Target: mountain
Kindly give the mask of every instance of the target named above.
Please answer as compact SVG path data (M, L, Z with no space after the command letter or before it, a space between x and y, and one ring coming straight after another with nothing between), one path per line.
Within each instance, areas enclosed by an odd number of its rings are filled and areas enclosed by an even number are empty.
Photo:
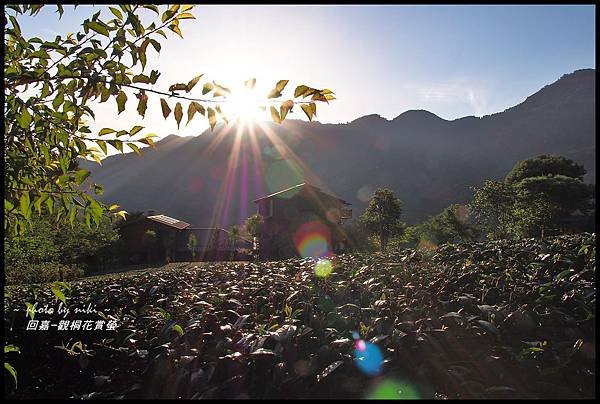
M500 179L520 160L543 154L562 154L584 165L587 171L586 181L595 183L595 69L584 69L568 74L532 95L521 103L502 112L478 118L471 116L449 121L423 110L406 111L390 121L376 114L364 116L346 124L326 124L287 119L282 125L267 123L253 130L230 125L192 137L168 136L156 144L156 149L142 149L143 157L133 154L117 155L106 158L101 166L84 160L80 165L92 171L91 180L103 184L106 189L101 199L108 203L118 203L128 211L152 209L200 226L216 225L225 226L241 222L257 210L252 200L305 181L352 203L355 217L363 212L372 191L378 187L390 187L403 202L403 219L410 223L415 223L453 203L466 203L472 195L470 187L480 185L487 179Z

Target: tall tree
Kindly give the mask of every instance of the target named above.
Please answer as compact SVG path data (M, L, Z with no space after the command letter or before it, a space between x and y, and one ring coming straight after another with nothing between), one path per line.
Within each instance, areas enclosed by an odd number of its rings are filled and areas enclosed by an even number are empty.
M402 211L402 205L400 199L395 196L392 190L385 188L379 188L373 194L367 208L361 217L361 219L372 233L377 234L380 242L381 252L385 252L388 240L393 235L399 233L402 228L402 224L400 218Z
M564 232L569 228L576 230L589 225L593 220L595 205L594 186L583 183L584 167L563 156L542 155L534 158L518 162L508 174L503 182L487 181L481 188L474 188L475 193L470 208L475 218L488 232L491 237L520 237L543 236L546 229Z
M190 250L192 257L193 260L195 260L196 249L197 245L197 237L192 233L191 232L188 238L187 248Z
M234 225L230 227L229 231L230 253L230 260L234 259L235 253L235 248L236 244L241 238L241 229L239 225Z
M257 213L247 218L244 225L247 233L253 237L257 237L260 233L261 226L263 225L264 221L263 217Z
M144 127L136 125L130 129L103 128L94 134L87 121L96 118L91 103L114 100L118 115L134 102L138 114L144 118L151 95L157 96L165 120L172 114L179 128L183 115L183 103L187 105L187 124L198 114L206 118L212 130L219 121L228 122L220 107L232 94L228 88L205 78L203 74L171 85L163 90L154 88L161 74L158 70L146 71L148 53L161 51L160 37L166 37L169 31L182 37L181 21L195 19L192 5L155 5L127 4L104 8L82 22L82 31L50 40L37 37L25 38L18 23L24 14L36 16L44 5L9 5L4 8L5 31L4 54L5 179L4 198L5 213L4 230L22 233L30 227L32 214L44 204L57 220L68 221L83 220L88 226L99 225L103 215L125 215L116 205L106 206L93 196L103 193L102 185L92 183L85 189L89 171L78 168L77 159L93 159L99 163L111 147L122 153L128 148L139 154L141 145L153 146L152 138L158 135L148 133L142 134ZM304 85L297 86L291 96L282 95L289 80L279 80L265 98L263 107L269 107L274 121L280 124L295 105L299 105L310 120L316 115L316 102L328 102L336 98L331 90L314 88ZM62 5L56 5L59 18L65 13ZM247 87L255 87L255 78L245 82ZM202 92L200 97L192 97L192 89Z
M489 239L510 238L513 233L513 226L516 220L514 209L517 197L514 188L508 184L502 181L498 181L486 180L482 186L473 188L474 196L469 205L469 211L472 216L475 223L480 226Z

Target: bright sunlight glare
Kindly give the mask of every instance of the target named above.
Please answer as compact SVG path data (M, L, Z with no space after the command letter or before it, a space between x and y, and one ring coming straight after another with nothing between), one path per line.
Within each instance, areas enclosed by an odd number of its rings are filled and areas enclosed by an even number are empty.
M259 107L264 104L265 98L256 89L244 87L233 88L231 94L228 98L228 102L223 107L223 109L227 109L227 113L235 120L239 120L241 123L250 124L264 120L265 111Z

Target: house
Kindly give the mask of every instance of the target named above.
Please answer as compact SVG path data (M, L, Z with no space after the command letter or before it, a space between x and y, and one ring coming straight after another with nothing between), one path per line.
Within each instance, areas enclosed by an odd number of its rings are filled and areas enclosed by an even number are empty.
M261 259L280 259L298 256L305 257L325 257L342 251L348 242L341 228L342 221L352 218L352 210L347 207L351 205L342 199L324 192L316 186L306 183L302 183L255 200L258 212L265 219L259 237Z
M239 253L242 248L251 249L251 244L243 239L233 241L229 231L219 228L200 228L181 220L160 214L156 215L153 210L125 222L119 227L120 239L124 251L124 255L130 263L134 264L154 262L186 261L199 260L203 261L237 259L247 259L246 255ZM194 235L196 242L192 252L189 247L190 235Z

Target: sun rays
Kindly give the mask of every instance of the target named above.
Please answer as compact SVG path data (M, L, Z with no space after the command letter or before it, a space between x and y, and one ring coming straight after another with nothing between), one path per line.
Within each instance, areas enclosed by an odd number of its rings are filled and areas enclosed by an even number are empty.
M218 148L225 147L228 155L226 167L222 175L217 196L217 202L212 212L211 227L221 227L231 222L230 218L238 212L241 221L248 217L253 210L248 204L251 200L303 182L309 182L329 192L328 186L302 159L290 146L287 137L301 138L307 135L288 125L285 132L279 133L268 122L238 119L220 127L206 135L214 137L201 155L210 155ZM268 180L274 175L281 180L271 185ZM311 196L320 206L322 203L316 194ZM282 170L283 166L289 166L290 170ZM277 189L271 189L276 185L281 187ZM345 236L345 231L341 230L342 235ZM235 201L236 193L239 201ZM323 218L324 223L329 218Z

